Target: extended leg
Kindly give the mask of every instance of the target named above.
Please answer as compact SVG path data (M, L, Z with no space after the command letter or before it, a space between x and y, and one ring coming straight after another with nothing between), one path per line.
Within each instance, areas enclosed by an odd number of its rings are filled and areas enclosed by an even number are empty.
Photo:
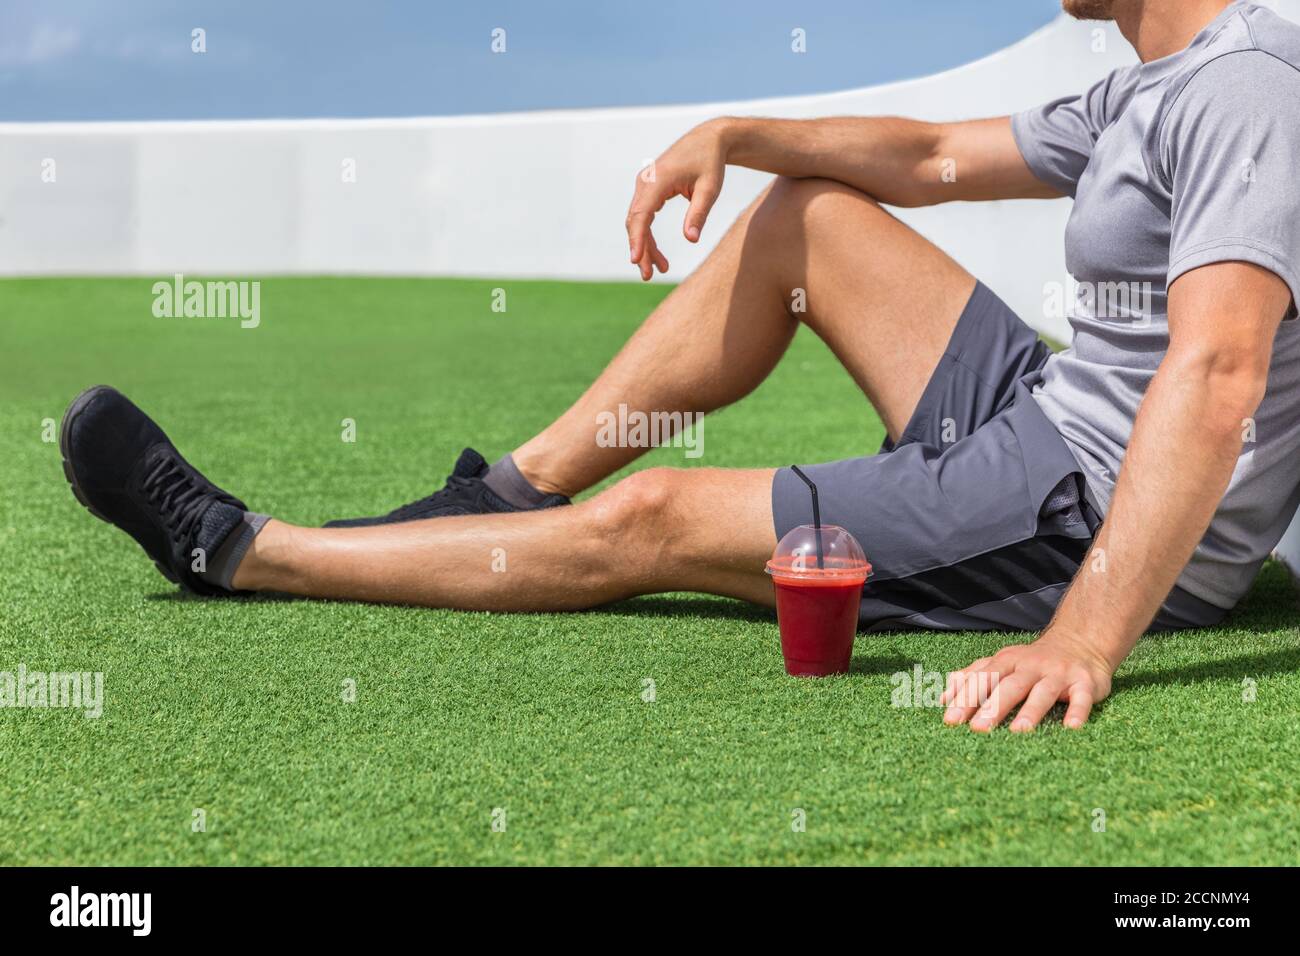
M314 597L400 603L474 610L518 611L582 609L641 594L686 590L718 594L770 605L772 588L761 568L775 544L770 503L772 470L648 469L573 507L517 514L443 518L370 528L346 529L300 528L273 521L257 536L234 577L235 588L278 591Z

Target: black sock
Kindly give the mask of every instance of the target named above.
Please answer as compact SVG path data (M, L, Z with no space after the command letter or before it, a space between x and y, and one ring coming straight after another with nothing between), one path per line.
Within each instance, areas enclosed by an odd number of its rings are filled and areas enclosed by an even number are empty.
M491 466L484 481L493 492L513 506L520 508L535 507L550 495L534 487L522 474L514 463L512 455L508 454Z
M234 527L207 561L205 570L198 574L205 581L228 590L234 590L231 582L238 567L255 537L270 519L268 515L249 512L244 512L240 523Z

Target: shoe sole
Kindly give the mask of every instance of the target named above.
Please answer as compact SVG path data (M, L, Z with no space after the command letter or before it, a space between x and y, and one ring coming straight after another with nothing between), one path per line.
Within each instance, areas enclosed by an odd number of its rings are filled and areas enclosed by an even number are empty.
M108 518L92 506L77 482L70 461L69 443L71 430L76 419L94 397L103 392L110 390L108 386L95 386L85 390L76 397L65 413L61 427L59 443L64 476L78 502L97 518L107 523L112 523Z
M69 444L70 432L77 417L95 396L103 392L113 390L109 387L100 385L86 389L75 398L65 413L61 427L59 443L63 473L77 501L93 516L104 522L115 526L111 520L91 505L76 480L74 471L70 463ZM181 585L174 574L160 562L154 561L155 567L171 583Z

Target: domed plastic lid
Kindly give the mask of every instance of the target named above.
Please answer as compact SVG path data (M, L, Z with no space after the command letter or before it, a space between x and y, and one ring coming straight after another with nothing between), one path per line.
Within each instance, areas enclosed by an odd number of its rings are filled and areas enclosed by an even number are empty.
M847 530L837 525L824 524L818 529L811 525L801 525L794 528L781 539L766 566L766 572L778 578L796 579L810 583L815 580L823 580L829 583L865 582L872 569L860 545Z

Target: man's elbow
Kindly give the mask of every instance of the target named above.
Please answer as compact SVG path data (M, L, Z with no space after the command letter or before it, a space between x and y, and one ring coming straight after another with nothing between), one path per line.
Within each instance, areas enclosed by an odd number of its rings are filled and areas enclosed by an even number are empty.
M950 140L950 125L890 117L885 120L895 125L902 135L909 136L911 143L912 164L901 171L891 186L889 200L877 199L898 208L914 208L937 205L954 199L955 168Z
M1270 355L1259 350L1232 346L1220 347L1205 345L1170 353L1168 357L1173 360L1171 371L1178 380L1201 391L1205 399L1206 427L1215 432L1240 431L1253 417L1264 397L1267 387Z

